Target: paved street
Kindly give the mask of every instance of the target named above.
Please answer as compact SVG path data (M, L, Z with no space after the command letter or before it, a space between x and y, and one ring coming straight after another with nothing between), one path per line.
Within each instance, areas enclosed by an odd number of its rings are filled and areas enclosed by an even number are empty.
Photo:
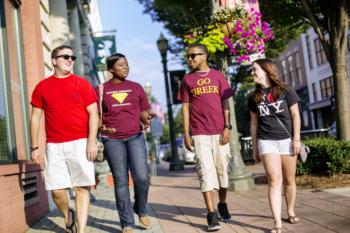
M137 232L147 233L151 232L160 233L179 233L206 232L206 211L202 196L199 190L195 171L193 166L187 166L184 172L168 172L166 162L158 167L158 176L152 178L152 184L149 195L150 211L153 226L151 230L144 231L137 228ZM342 189L338 192L333 190L329 192L301 189L297 190L297 198L296 213L303 219L298 225L292 225L285 222L283 226L283 232L323 233L330 232L350 232L350 198L348 189ZM247 166L254 176L260 176L259 183L254 190L243 192L229 192L228 197L228 206L233 218L229 223L221 223L221 233L232 232L267 232L272 225L272 221L267 198L267 187L262 176L263 172L261 165ZM119 219L115 210L114 196L112 188L93 190L97 202L92 203L87 232L120 232ZM63 232L63 221L55 210L31 228L27 233L52 232ZM287 218L284 205L283 217Z

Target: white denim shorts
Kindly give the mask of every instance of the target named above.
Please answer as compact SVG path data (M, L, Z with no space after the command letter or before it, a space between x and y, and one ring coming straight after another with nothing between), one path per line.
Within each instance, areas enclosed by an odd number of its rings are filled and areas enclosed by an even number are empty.
M278 140L266 140L258 139L258 146L259 154L262 156L266 154L286 155L293 155L293 146L292 141L289 137L288 139Z
M202 192L206 192L220 189L221 188L227 188L229 184L229 180L228 176L231 157L229 143L225 145L220 145L219 141L220 135L197 135L193 136L195 155L196 166Z
M94 166L93 161L89 161L87 158L86 148L87 146L87 139L79 139L77 140L60 143L47 143L46 149L45 166L44 172L45 176L45 182L46 190L53 190L77 187L90 186L95 185L95 179Z

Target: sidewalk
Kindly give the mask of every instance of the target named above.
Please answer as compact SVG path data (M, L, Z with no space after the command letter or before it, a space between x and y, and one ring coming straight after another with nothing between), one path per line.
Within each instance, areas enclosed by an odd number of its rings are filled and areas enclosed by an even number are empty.
M158 168L158 176L152 178L149 196L150 212L153 227L148 231L139 229L135 232L151 233L191 233L206 232L206 209L193 166L187 166L184 172L168 172L168 163L163 163ZM332 232L350 232L350 197L342 194L342 192L334 192L314 191L306 189L297 189L297 196L296 213L303 219L298 225L292 225L284 222L283 232L323 233ZM267 232L272 226L272 220L267 197L267 187L262 176L263 172L261 164L247 167L255 175L259 175L259 183L254 190L243 192L229 192L227 199L229 210L232 215L232 220L227 223L221 223L220 233L237 232ZM113 188L93 190L97 200L91 206L87 232L120 232L119 220L115 208ZM63 221L55 210L31 228L27 233L52 232L63 232ZM283 218L287 217L285 211L285 205L283 202ZM217 194L215 197L217 202Z

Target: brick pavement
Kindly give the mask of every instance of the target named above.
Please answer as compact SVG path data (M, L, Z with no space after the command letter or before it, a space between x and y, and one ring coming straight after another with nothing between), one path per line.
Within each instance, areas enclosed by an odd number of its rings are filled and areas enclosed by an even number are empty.
M206 232L206 211L202 196L199 189L195 171L193 166L187 166L184 172L167 172L168 164L163 164L158 167L158 176L152 178L149 197L150 211L153 226L152 230L145 231L138 229L137 232L176 233ZM283 226L283 232L323 233L332 232L350 232L350 197L333 193L306 189L297 189L297 196L296 213L303 219L298 225L292 225L285 222ZM222 223L220 233L233 232L267 232L272 225L272 220L267 197L267 187L262 176L263 172L261 165L247 167L259 181L254 190L243 192L229 192L227 199L229 210L233 218L229 223ZM93 191L98 201L92 203L88 224L88 232L120 232L119 220L115 208L113 190L109 188ZM63 232L63 220L58 215L57 211L54 211L31 228L27 233L48 232ZM283 217L286 218L285 205L283 205ZM215 195L217 203L217 195Z

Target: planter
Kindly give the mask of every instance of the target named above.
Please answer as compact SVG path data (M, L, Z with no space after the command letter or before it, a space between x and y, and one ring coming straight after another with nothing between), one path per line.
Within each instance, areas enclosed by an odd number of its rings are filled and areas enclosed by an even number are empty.
M234 30L234 23L232 22L227 22L224 24L225 23L219 24L220 28L225 35L228 36L230 35L228 34L232 34Z

